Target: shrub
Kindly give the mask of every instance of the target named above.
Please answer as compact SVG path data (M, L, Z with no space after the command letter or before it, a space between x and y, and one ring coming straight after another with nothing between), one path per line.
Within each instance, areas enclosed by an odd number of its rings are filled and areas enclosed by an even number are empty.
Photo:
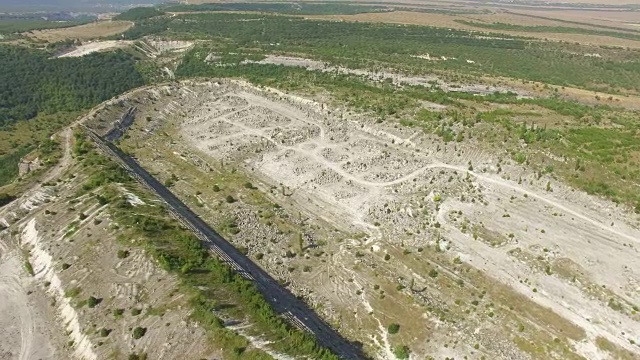
M93 308L98 305L101 301L101 300L93 296L90 296L87 300L87 304L89 308Z
M65 296L71 298L73 298L79 295L81 292L82 291L80 287L75 287L66 291L65 292Z
M387 329L389 334L396 334L398 333L400 329L400 325L395 323L391 324L390 324Z
M100 337L106 337L110 334L111 330L105 328L101 328L99 332Z
M141 313L141 309L135 308L134 307L131 311L131 315L133 316L137 316Z
M147 360L147 354L145 353L135 354L137 353L133 353L128 356L128 360Z
M404 345L399 345L401 346L396 346L393 351L393 352L397 359L409 359L410 354L411 352L408 346Z
M135 327L132 333L133 338L136 339L136 340L141 338L146 334L147 330L146 328L139 327Z
M385 254L384 259L386 261L390 260L391 256L389 254Z
M62 266L62 270L64 270L68 269L71 265L67 263L63 263Z
M229 195L227 195L225 199L226 202L228 203L232 203L236 202L236 200L233 196Z
M124 309L118 308L120 309L114 309L112 312L113 316L117 318L121 317L124 313Z
M35 275L34 270L31 263L27 260L25 260L24 263L24 267L26 271L30 276L34 276Z
M118 258L121 259L127 258L130 254L131 253L127 250L118 250L117 255Z

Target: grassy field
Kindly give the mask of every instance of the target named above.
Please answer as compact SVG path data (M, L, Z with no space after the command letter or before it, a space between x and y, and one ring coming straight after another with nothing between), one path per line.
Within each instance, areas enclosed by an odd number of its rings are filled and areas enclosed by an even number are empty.
M85 24L89 21L58 21L36 20L8 19L0 19L0 34L20 33L39 30L61 28L66 28Z
M516 15L512 16L504 15L497 16L489 15L484 16L476 15L457 15L426 13L407 11L396 11L387 13L373 13L349 15L322 15L306 16L319 19L364 22L406 24L433 26L467 30L488 30L494 32L498 32L510 35L531 37L542 40L564 41L598 45L640 48L640 42L632 35L620 32L607 31L588 26L574 25L570 27L566 24L559 23L552 20L542 21L538 19L530 18L522 25L509 27L496 25L492 26L494 22L500 22L518 24L523 24L522 18L526 17Z
M103 21L89 24L59 29L52 29L32 31L27 35L31 38L40 41L55 42L71 39L87 40L116 35L121 33L129 29L133 26L133 22L127 21Z

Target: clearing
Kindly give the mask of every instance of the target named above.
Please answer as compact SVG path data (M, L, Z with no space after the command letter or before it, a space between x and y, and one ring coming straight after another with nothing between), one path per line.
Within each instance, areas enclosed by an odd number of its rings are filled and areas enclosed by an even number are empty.
M99 114L97 119L109 123L121 109L136 103L139 118L122 145L152 171L172 184L176 193L229 236L236 246L244 249L273 274L282 278L346 333L362 341L378 357L385 358L394 344L407 343L416 354L460 357L481 349L480 353L509 359L544 358L558 352L592 358L611 352L625 354L639 353L634 335L639 333L637 306L639 302L638 222L617 205L573 190L514 161L486 153L478 142L446 143L429 133L377 123L372 118L328 108L325 104L267 89L261 90L237 81L190 83L141 90ZM390 337L385 328L391 321L402 322L403 335ZM234 202L225 204L224 195L233 195ZM252 181L243 188L242 181Z
M28 34L31 38L51 42L55 42L70 39L88 40L103 37L112 36L124 32L134 26L134 23L129 21L103 21L89 24L66 28L42 30L32 32Z

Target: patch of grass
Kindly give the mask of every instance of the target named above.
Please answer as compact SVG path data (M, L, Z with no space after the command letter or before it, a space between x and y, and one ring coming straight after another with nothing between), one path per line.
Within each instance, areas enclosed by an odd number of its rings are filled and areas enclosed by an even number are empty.
M79 287L75 287L65 291L65 297L72 298L76 298L82 291L83 290Z
M401 359L401 360L405 359L409 359L411 352L410 348L408 346L404 345L398 345L400 346L396 346L393 350L393 353L397 359Z
M493 23L485 23L473 21L469 21L460 19L455 19L454 21L464 25L480 28L501 31L537 32L550 33L555 33L578 34L597 36L603 36L640 41L640 35L636 34L622 32L573 27L559 26L546 26L540 25L530 26L513 24L497 22Z

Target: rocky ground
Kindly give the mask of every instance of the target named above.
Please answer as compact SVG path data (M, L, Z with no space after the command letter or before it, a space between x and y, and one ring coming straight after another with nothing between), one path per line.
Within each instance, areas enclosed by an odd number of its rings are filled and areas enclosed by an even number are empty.
M95 196L105 189L87 193L82 186L87 177L82 167L70 154L72 143L68 141L65 155L59 165L45 175L46 181L27 192L24 196L0 209L0 359L125 359L134 354L145 354L152 359L173 359L189 354L195 358L217 358L219 350L209 342L204 330L189 321L189 308L176 278L166 273L139 248L135 246L136 239L132 238L111 219L106 205L100 203ZM152 198L143 200L135 193L145 193L136 187L127 188L113 184L133 206L146 202L158 201ZM146 328L146 334L137 340L131 335L135 327Z
M230 237L273 274L286 280L347 334L364 342L378 358L392 357L391 347L407 343L416 354L441 357L554 358L632 358L640 352L637 343L640 266L637 253L639 235L637 217L615 204L581 193L498 154L488 153L475 139L447 144L432 135L413 129L375 123L375 119L362 115L349 115L320 103L270 90L260 90L239 82L185 83L141 91L96 116L92 126L109 122L118 111L134 103L138 108L137 121L123 144L160 177L172 174L178 181L174 190L213 222L221 225L221 208L235 217L238 231ZM243 197L233 208L223 208L216 192L211 190L214 174L239 168L267 200L279 204L277 211ZM394 321L403 327L398 335L389 335L385 327ZM282 223L267 220L275 215Z

